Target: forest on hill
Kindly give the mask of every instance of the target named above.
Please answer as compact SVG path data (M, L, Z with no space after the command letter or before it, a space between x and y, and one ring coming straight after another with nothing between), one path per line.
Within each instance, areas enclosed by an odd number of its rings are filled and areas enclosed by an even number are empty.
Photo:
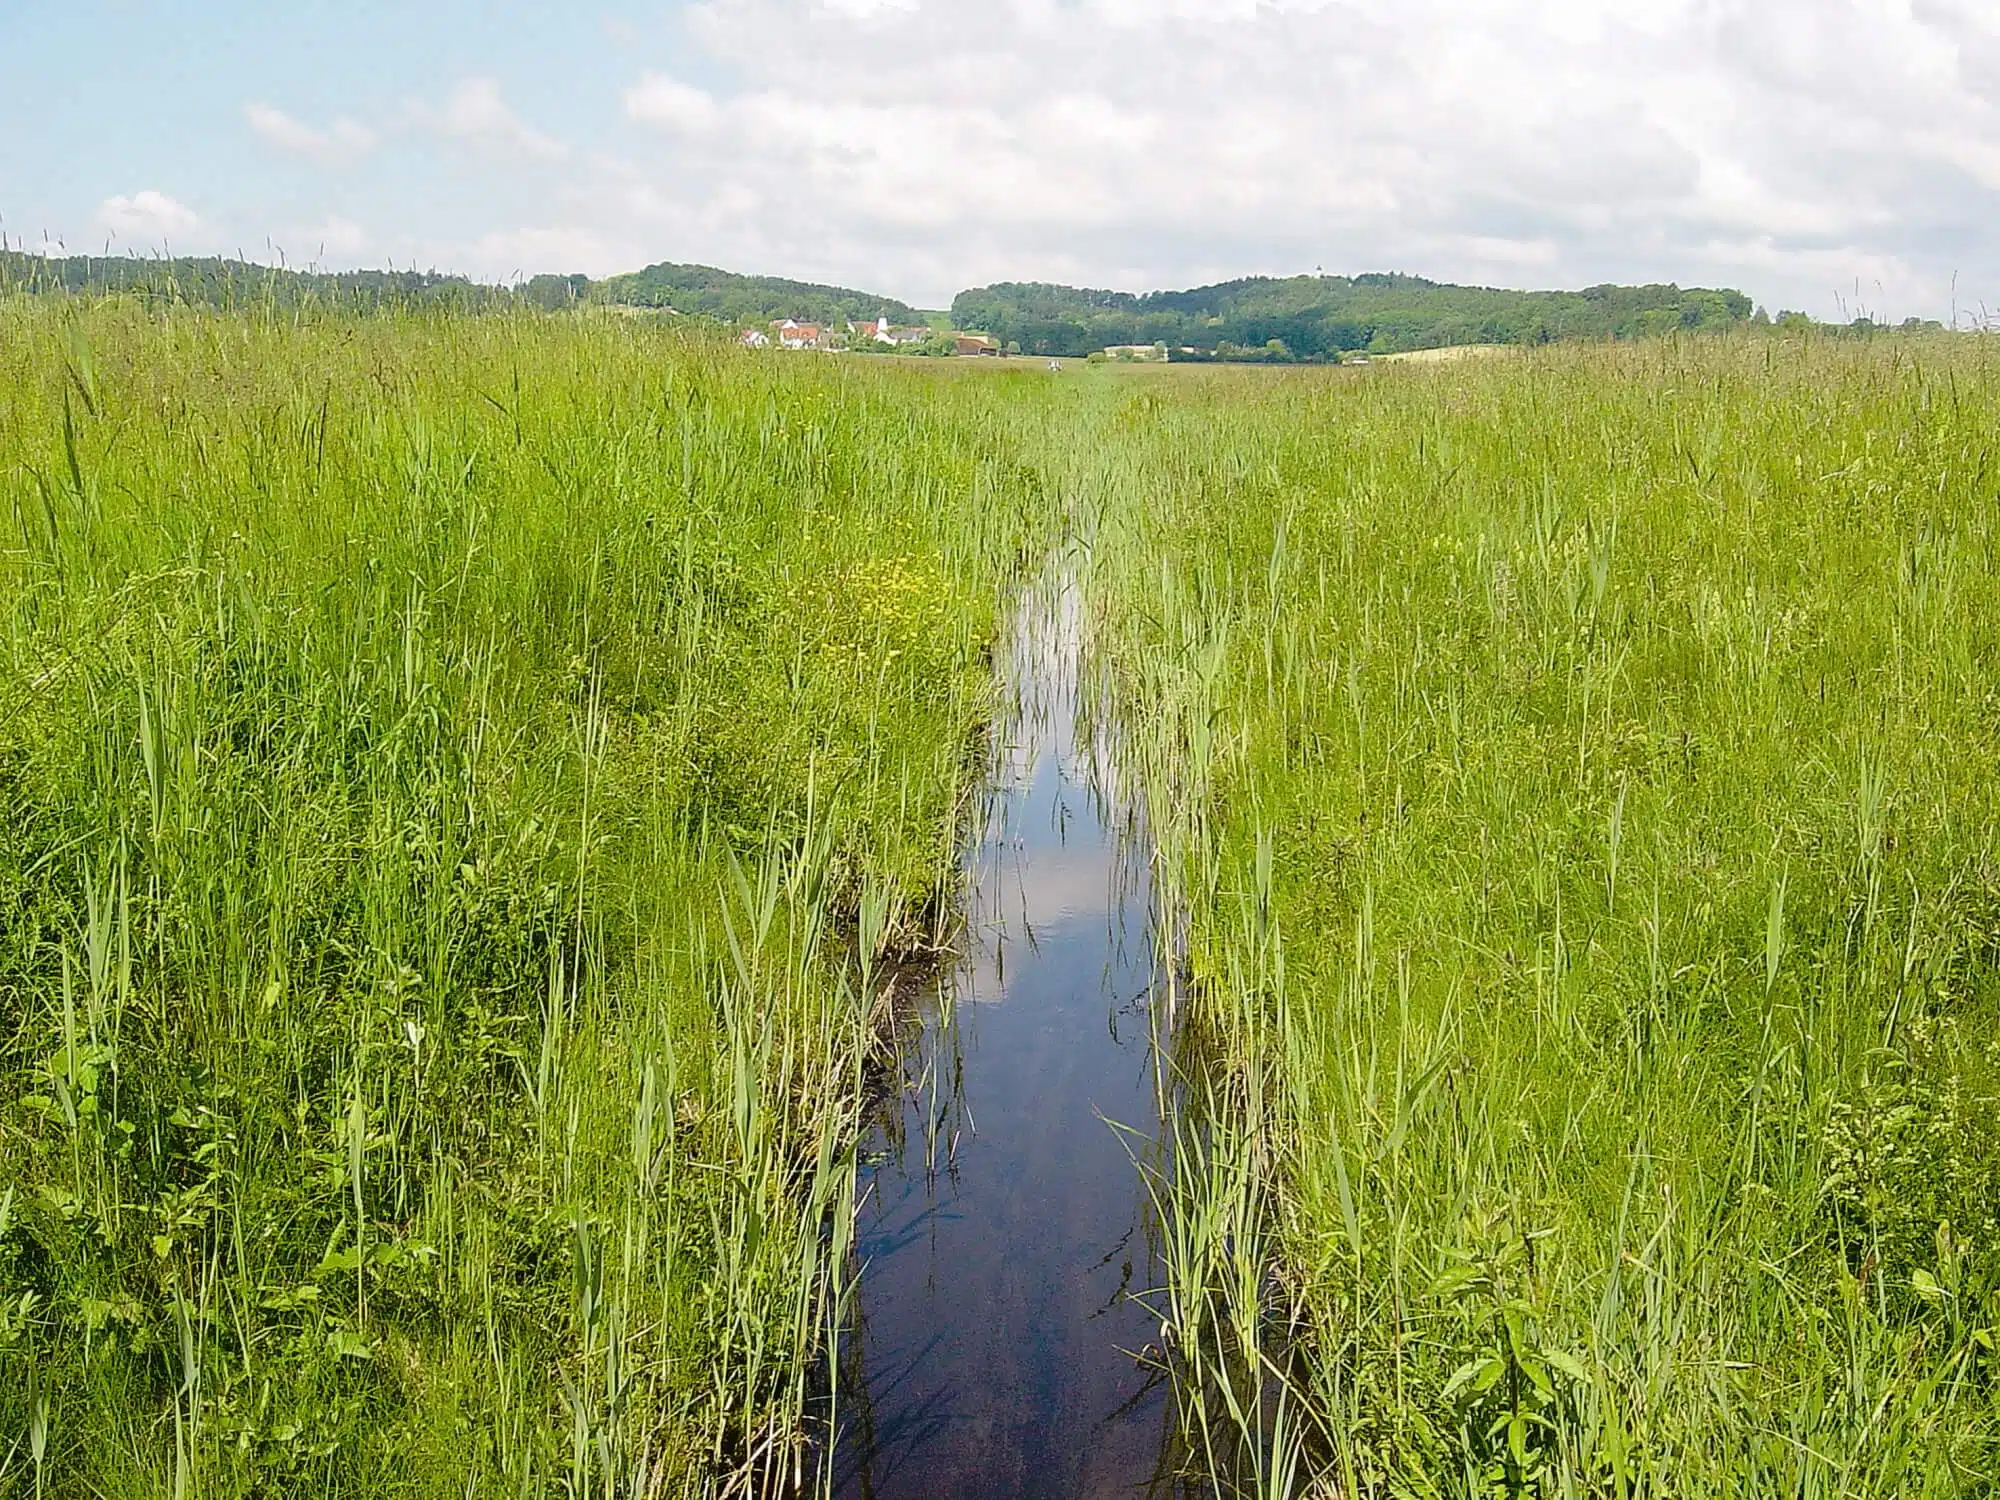
M238 306L267 301L289 306L311 300L360 307L385 303L450 303L467 307L521 303L550 310L585 304L639 307L711 319L724 324L756 324L785 317L843 327L847 321L886 317L909 324L922 321L920 313L901 300L857 289L666 262L598 281L584 275L538 275L512 286L482 284L464 276L433 271L362 270L334 272L265 266L235 258L94 256L48 257L0 250L0 288L87 294L127 291L203 305Z
M443 303L470 308L506 301L511 294L504 289L477 283L466 277L434 271L362 270L331 272L266 266L236 258L95 256L48 257L0 249L0 288L46 293L95 294L124 291L202 305L245 306L268 300L287 307L314 300L359 308L382 303Z
M1753 303L1741 292L1669 285L1592 287L1581 291L1520 291L1446 284L1411 275L1371 274L1355 276L1252 277L1188 290L1138 294L1033 283L1002 283L961 292L952 305L956 325L980 328L1035 355L1081 355L1107 346L1161 343L1216 358L1325 359L1347 351L1394 352L1466 344L1544 343L1573 338L1629 338L1684 329L1721 329L1753 319Z
M885 317L907 324L921 321L915 309L902 301L866 291L768 276L739 274L703 265L664 262L593 283L582 277L567 278L577 299L647 307L669 307L681 313L704 316L731 323L756 323L783 317L841 327L848 322ZM538 278L528 284L531 294L540 283L558 278Z
M1378 273L1353 276L1250 277L1186 290L1137 293L1009 281L960 292L949 311L952 327L986 333L1027 355L1077 357L1111 346L1165 344L1178 359L1238 362L1321 362L1354 352L1391 353L1463 345L1630 339L1683 330L1713 331L1772 322L1744 293L1728 289L1601 285L1577 291L1527 291L1454 285L1411 275ZM0 249L0 290L81 295L121 292L205 306L482 307L528 306L553 311L586 305L624 307L732 327L757 326L786 317L842 330L852 322L884 317L903 325L930 323L931 315L899 299L861 289L667 262L606 278L544 274L504 287L434 270L301 270L221 257L42 256ZM1849 324L1819 324L1804 314L1781 312L1776 324L1863 337L1886 328L1864 317ZM1904 329L1939 327L1912 319Z

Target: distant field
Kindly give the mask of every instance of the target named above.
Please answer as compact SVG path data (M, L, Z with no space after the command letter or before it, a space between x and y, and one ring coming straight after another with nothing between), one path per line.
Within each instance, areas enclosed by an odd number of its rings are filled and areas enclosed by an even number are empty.
M1519 352L1519 346L1487 344L1451 346L1375 356L1379 360L1422 364L1447 363L1475 358L1484 358L1502 354Z

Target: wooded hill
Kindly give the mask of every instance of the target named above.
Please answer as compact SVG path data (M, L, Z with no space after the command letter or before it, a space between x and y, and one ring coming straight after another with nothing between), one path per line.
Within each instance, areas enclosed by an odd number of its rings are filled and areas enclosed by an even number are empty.
M846 322L888 317L894 322L913 323L921 321L915 309L898 300L854 289L766 276L742 275L707 266L664 262L594 283L582 278L568 278L574 296L625 305L664 307L734 323L757 323L779 318L844 327ZM537 278L527 286L532 296L538 283L558 278Z
M553 310L589 302L664 310L735 324L757 324L785 317L843 327L847 321L888 317L908 324L922 321L921 314L900 300L850 288L728 272L708 266L662 263L600 281L581 275L538 275L514 287L487 286L460 275L411 271L324 272L265 266L231 258L82 256L51 258L0 250L0 289L87 294L128 291L196 304L234 306L269 301L288 307L309 301L366 306L387 301L489 305L518 302Z
M13 251L0 251L0 290L94 294L123 291L200 305L239 306L268 301L289 307L315 301L338 305L374 305L386 302L438 302L469 306L496 303L513 295L504 289L479 284L466 277L435 272L380 270L324 272L265 266L233 258L81 256L50 258Z
M1567 339L1627 339L1678 330L1713 330L1768 321L1741 292L1723 289L1603 285L1576 291L1522 291L1454 285L1398 273L1355 276L1253 277L1185 290L1135 293L1034 283L1001 283L959 293L951 308L953 326L987 333L1026 354L1080 356L1114 345L1166 344L1176 359L1276 362L1328 360L1353 351L1388 353L1456 345L1538 343ZM434 271L374 270L331 272L268 267L232 258L43 257L0 250L0 290L92 294L122 290L180 302L225 306L528 305L552 310L591 304L649 309L732 326L758 326L781 317L832 326L884 316L903 324L922 324L928 317L902 300L858 289L667 262L607 278L543 275L507 288ZM1784 313L1780 323L1860 335L1880 330L1865 317L1850 325L1815 325L1802 314Z
M1003 283L960 293L951 307L955 325L983 329L1031 354L1082 355L1107 346L1164 343L1176 351L1189 347L1209 357L1324 359L1346 351L1393 352L1464 344L1541 343L1568 338L1629 338L1681 329L1719 329L1752 319L1753 305L1741 292L1661 285L1631 287L1606 285L1575 292L1528 292L1444 284L1409 275L1373 274L1356 276L1256 277L1180 291L1139 294L1032 283Z

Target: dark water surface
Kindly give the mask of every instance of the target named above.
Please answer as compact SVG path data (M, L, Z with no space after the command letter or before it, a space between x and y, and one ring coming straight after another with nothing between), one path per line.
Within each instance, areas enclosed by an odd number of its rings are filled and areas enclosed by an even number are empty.
M1049 587L1024 604L998 666L1015 710L1001 727L984 821L967 858L966 956L942 985L904 1051L902 1093L885 1101L864 1152L858 1191L859 1312L841 1361L835 1484L851 1500L1115 1497L1174 1493L1171 1396L1155 1365L1133 1358L1159 1339L1158 1318L1131 1297L1160 1283L1149 1248L1146 1188L1136 1161L1155 1158L1159 1119L1150 1006L1156 975L1144 830L1119 790L1103 736L1079 739L1079 609L1073 587Z

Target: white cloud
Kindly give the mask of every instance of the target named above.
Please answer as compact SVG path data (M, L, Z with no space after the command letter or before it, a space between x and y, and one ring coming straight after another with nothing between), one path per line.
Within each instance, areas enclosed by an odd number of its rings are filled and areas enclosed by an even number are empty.
M157 190L145 189L130 195L115 195L103 201L97 212L97 223L127 248L145 250L167 248L180 241L199 235L204 228L202 219L188 206Z
M918 0L820 0L821 7L829 13L862 19L884 12L897 11L912 11L917 8Z
M1738 280L1764 299L1828 311L1869 279L1899 311L1941 311L1953 270L1991 265L2000 235L2000 17L1969 0L1493 0L1475 9L1453 0L923 0L696 0L687 27L711 71L748 80L737 93L710 93L657 72L640 77L623 96L627 118L674 141L672 152L602 174L571 214L608 229L655 222L659 255L845 279L931 302L984 278L1028 277L1165 286L1257 271L1409 269L1444 278L1575 285L1603 279Z
M549 226L490 232L479 237L465 251L466 268L480 275L503 281L545 272L560 273L580 272L601 277L637 266L641 250L628 240L609 236L591 228L574 226Z
M561 142L526 125L505 101L497 79L473 76L456 85L441 108L423 113L430 123L443 134L504 153L512 153L543 161L559 160L569 153Z
M559 97L603 89L615 115L604 137L522 116L496 77L464 77L392 115L302 120L266 102L245 108L248 127L274 148L326 164L352 162L411 134L452 147L422 194L343 196L341 208L374 225L402 224L373 242L346 219L292 232L288 242L489 274L614 270L665 258L856 284L932 306L989 279L1045 279L1136 288L1185 286L1244 274L1385 269L1516 286L1666 279L1739 285L1769 305L1940 315L1950 303L2000 305L2000 9L1993 0L1272 0L691 0L676 12L674 61L619 64L655 31L611 24L597 43L607 75L553 78ZM107 202L100 223L123 237L227 238L160 194ZM451 179L472 150L483 159L475 183Z
M253 132L269 144L280 150L306 156L323 165L336 165L363 156L378 143L377 133L351 119L339 118L323 130L310 127L279 109L264 103L252 103L245 106L244 115Z
M715 129L722 113L712 95L662 74L649 73L623 94L624 111L631 119L685 133L702 134Z
M329 216L317 225L305 228L294 237L294 243L316 262L322 260L347 261L370 249L374 243L372 237L363 227L351 220L336 214Z

